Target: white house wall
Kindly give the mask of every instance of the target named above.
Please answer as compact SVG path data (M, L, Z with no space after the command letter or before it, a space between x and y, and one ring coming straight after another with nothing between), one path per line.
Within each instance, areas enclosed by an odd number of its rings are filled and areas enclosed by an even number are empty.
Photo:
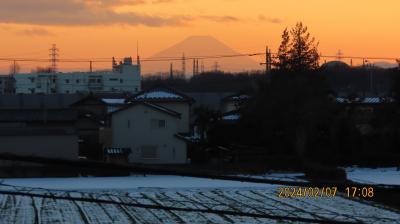
M182 164L187 162L186 143L174 136L178 132L179 118L171 116L162 112L149 108L143 105L137 105L114 114L112 117L112 143L113 147L130 148L132 151L128 161L135 163L156 164ZM141 156L141 151L143 146L157 146L157 158L151 159L143 159ZM166 128L153 128L151 122L152 119L166 120ZM128 128L128 121L129 120L130 125Z

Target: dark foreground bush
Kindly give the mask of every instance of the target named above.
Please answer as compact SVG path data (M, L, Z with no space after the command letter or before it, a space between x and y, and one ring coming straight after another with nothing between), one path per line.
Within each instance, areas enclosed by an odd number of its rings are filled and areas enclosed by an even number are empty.
M347 179L346 173L343 169L331 166L327 166L316 164L307 164L305 170L305 174L306 178L311 180L318 181L346 181Z

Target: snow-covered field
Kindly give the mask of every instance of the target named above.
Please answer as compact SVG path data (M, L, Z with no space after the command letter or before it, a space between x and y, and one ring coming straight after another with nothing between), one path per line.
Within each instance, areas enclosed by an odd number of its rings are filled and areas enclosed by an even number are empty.
M375 184L396 185L400 185L400 169L394 167L392 168L378 168L374 169L372 168L368 168L348 167L350 168L345 168L347 175L347 179L351 180L355 182L366 184Z
M267 173L263 175L238 175L242 177L247 177L261 179L274 180L287 181L307 182L306 178L305 180L305 175L304 173L300 173L280 172L274 172L270 173Z
M3 180L0 191L13 191L60 196L69 196L77 198L99 199L117 202L151 205L169 206L176 208L187 208L239 212L262 215L312 219L316 221L321 220L375 223L395 223L400 220L400 213L386 209L377 205L360 201L350 200L340 196L333 198L293 198L287 199L278 197L278 185L246 183L175 176L134 176L130 177L76 178L11 179ZM0 194L0 223L152 223L276 223L291 223L287 220L270 218L256 218L245 216L182 211L135 207L127 204L108 204L97 202L87 202L59 199L45 198L34 196L21 196ZM25 186L16 188L8 185Z

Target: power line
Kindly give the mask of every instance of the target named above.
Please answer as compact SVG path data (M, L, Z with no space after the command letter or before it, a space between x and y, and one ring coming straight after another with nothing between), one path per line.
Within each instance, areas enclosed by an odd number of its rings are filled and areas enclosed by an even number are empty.
M245 57L264 56L265 52L260 53L247 53L243 54L221 55L207 55L189 56L181 57L177 56L177 57L173 56L167 57L151 57L145 58L140 61L144 62L156 62L169 61L167 62L175 61L196 60L201 59L199 60L212 59L230 58L239 57ZM73 59L74 58L66 59L58 59L56 58L55 62L72 63L86 63L90 62L95 63L108 62L112 59L104 58L83 58L77 59L79 58ZM54 62L54 58L22 58L4 57L0 59L0 61L6 61L29 62ZM349 59L372 60L390 60L395 61L400 58L392 57L374 57L368 56L370 57L358 56L349 56L341 55L340 58L343 59ZM339 55L320 55L321 58L328 58L337 59ZM277 53L273 53L269 51L269 58L278 58Z

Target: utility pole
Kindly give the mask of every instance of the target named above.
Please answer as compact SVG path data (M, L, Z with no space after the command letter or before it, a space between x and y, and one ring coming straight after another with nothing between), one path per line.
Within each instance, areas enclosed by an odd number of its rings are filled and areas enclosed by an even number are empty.
M182 75L185 76L186 70L186 60L185 55L183 52L182 59Z
M260 65L265 65L265 75L269 75L268 74L272 69L272 55L270 50L267 45L265 51L265 61L264 63L260 63Z
M17 68L16 62L17 61L13 60L13 65L12 69L11 74L13 77L15 75L17 71L16 72Z
M170 79L174 78L173 77L173 63L170 63Z
M59 49L56 46L56 44L53 44L51 49L49 49L50 53L49 56L50 54L51 60L50 58L51 64L51 69L53 73L57 72L57 57L59 56L58 51L59 53Z
M338 61L342 61L343 53L343 52L339 49L336 55Z
M90 73L92 73L92 61L90 61Z
M214 63L214 71L217 72L219 71L219 65L217 61Z
M195 73L195 59L193 59L193 76L197 75Z
M199 62L197 58L196 60L196 75L200 74L199 73Z
M265 64L266 66L265 71L267 76L269 72L268 69L269 71L269 64L268 66L269 62L269 54L268 56L269 50L267 45L266 47L265 56L266 57Z
M201 73L204 73L204 63L202 59L201 64ZM400 61L399 63L399 68L400 66Z

